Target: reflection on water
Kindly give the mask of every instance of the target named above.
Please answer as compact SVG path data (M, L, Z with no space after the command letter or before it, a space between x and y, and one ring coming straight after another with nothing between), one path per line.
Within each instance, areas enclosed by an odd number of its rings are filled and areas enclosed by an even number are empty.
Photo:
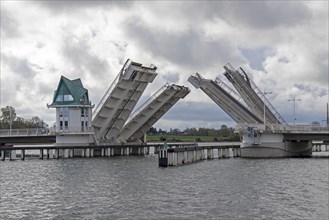
M0 184L1 188L0 219L116 219L120 218L131 219L303 219L328 219L329 194L329 162L328 158L282 159L248 159L236 158L204 161L179 167L163 168L157 167L157 156L129 156L123 157L46 160L7 161L0 163Z

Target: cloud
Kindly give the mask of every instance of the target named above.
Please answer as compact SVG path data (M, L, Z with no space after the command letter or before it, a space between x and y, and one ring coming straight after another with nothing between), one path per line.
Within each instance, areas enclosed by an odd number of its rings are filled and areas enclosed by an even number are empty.
M264 89L274 92L269 99L289 123L293 117L287 100L296 96L304 101L298 103L298 122L318 121L324 117L327 100L328 66L328 1L224 1L192 2L170 1L140 2L120 1L43 1L23 2L1 1L1 8L1 105L12 105L20 115L42 115L50 125L54 119L54 111L45 108L46 103L50 103L61 74L73 79L80 78L89 92L92 103L97 104L120 70L126 59L130 58L147 66L153 64L158 67L158 77L147 88L141 99L145 100L167 82L188 86L192 91L188 96L178 102L155 126L161 127L203 127L234 123L214 102L200 90L197 90L187 82L188 77L198 72L207 78L214 79L219 76L223 79L223 67L228 61L237 68L240 66L248 72L260 89Z

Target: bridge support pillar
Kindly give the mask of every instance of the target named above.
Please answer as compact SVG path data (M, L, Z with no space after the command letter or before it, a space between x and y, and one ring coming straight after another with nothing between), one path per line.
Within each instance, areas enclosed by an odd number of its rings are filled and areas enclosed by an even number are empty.
M233 157L238 157L238 149L236 148L232 148L233 153Z
M192 162L195 161L195 157L194 152L196 151L187 151L187 154L188 162Z
M184 152L183 151L179 151L178 153L177 151L177 163L180 164L184 164L185 163L184 160ZM160 149L159 154L161 151Z
M222 149L219 148L218 151L218 157L219 159L223 157L222 153Z
M63 149L63 158L69 158L69 149Z
M1 157L0 157L2 161L4 161L6 157L5 155L7 155L4 153L7 153L3 150L1 151L0 152Z
M21 151L21 160L25 160L25 150L23 148Z
M222 151L222 157L225 158L229 158L230 156L229 152L229 148L223 148Z
M207 149L207 159L213 159L214 157L214 153L212 152L214 152L212 148L211 149Z
M10 160L18 159L16 157L16 150L10 150Z
M90 157L90 150L91 149L87 148L85 150L85 157Z
M167 150L168 156L167 154L168 160L168 166L176 166L177 164L177 153L173 152L168 152Z
M43 153L43 149L40 149L40 154L39 158L43 160L44 156ZM23 150L22 151L23 153Z
M130 147L127 147L123 148L123 155L129 155L130 153Z
M5 150L1 150L0 153L0 158L3 162L5 159Z

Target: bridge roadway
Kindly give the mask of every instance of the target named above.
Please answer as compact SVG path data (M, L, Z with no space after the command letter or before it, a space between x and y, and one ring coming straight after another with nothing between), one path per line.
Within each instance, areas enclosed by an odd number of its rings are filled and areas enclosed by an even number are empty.
M284 133L284 140L289 141L320 141L329 142L329 133Z
M56 141L56 135L27 135L25 136L0 136L0 146L3 145L15 145L34 144L54 144Z

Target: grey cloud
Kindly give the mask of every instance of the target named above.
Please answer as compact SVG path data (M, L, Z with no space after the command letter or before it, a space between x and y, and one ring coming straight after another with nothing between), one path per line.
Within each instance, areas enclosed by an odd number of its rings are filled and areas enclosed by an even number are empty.
M1 32L1 38L5 37L12 38L19 37L20 35L19 28L19 24L17 20L12 16L10 14L6 9L2 8L1 9L1 26L0 24Z
M234 23L238 25L245 25L252 28L261 29L271 29L278 26L294 26L306 22L311 18L312 14L310 9L303 2L293 1L234 1L232 2L225 2L222 5L222 12L220 16L221 17L230 23Z
M4 54L3 53L1 57L4 64L8 65L11 70L15 73L26 78L33 78L33 76L37 73L30 67L33 67L28 61L26 58L23 58L23 59L10 56Z
M178 73L169 73L165 75L163 75L163 78L170 83L177 83L179 82L179 78L180 78Z
M88 0L84 0L80 1L76 0L67 1L57 0L52 0L50 1L38 1L37 4L38 4L42 7L46 8L53 13L57 14L64 13L69 13L73 12L77 10L89 8L98 8L119 7L124 7L129 10L129 6L133 3L129 1L114 1L94 0L96 1Z
M63 49L64 56L74 65L75 69L75 71L81 74L85 73L85 70L87 70L92 74L97 74L98 77L100 77L106 73L107 73L109 68L108 64L106 60L103 60L95 55L91 54L89 45L87 43L87 39L82 38L78 38L72 35L68 35L65 39L64 45L62 51Z
M294 88L295 87L300 90L305 92L306 93L312 94L312 96L317 97L322 97L328 95L328 91L326 89L320 88L315 88L307 85L301 84L294 84Z
M163 116L164 119L175 120L191 121L195 120L208 122L221 121L233 121L223 110L214 103L194 102L191 101L187 102L179 102Z
M249 62L250 66L254 69L264 71L263 64L262 64L266 57L273 53L273 50L268 48L249 49L240 48L240 50L245 57Z
M172 16L176 16L178 19L183 16L188 19L191 19L197 23L201 21L207 21L219 18L226 20L229 24L242 25L257 29L271 29L278 26L293 26L304 22L313 16L311 11L304 2L300 1L239 1L196 1L179 3L175 2L165 2L150 4L146 4L152 9L153 7L156 11L160 11L161 15L168 15L168 11L161 10L164 4L173 6L165 8L170 9L169 14Z
M230 50L230 45L227 39L219 39L216 41L206 39L200 32L191 29L185 32L179 34L175 33L171 33L158 29L150 29L140 20L133 18L125 25L124 30L127 35L132 41L136 41L139 46L144 50L151 52L154 57L161 57L173 63L178 63L183 66L200 67L204 68L212 65L220 59L226 60L233 56Z

